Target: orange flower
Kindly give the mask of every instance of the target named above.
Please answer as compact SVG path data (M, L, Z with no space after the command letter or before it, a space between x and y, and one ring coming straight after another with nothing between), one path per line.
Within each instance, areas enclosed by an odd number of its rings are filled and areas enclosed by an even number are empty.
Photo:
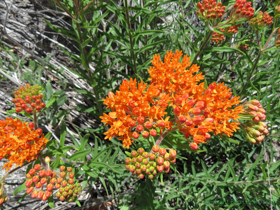
M237 106L240 102L238 97L233 97L229 89L222 83L217 84L212 82L206 90L204 83L197 84L205 77L201 73L197 74L199 66L191 65L189 56L183 56L181 63L182 52L177 51L174 53L168 51L163 63L158 55L154 55L152 62L153 66L148 69L150 76L150 83L149 87L142 82L137 84L136 80L124 80L116 94L109 92L109 96L104 99L104 104L112 111L108 114L104 113L101 119L106 125L110 125L110 129L105 134L105 139L118 138L123 142L123 146L129 148L133 141L133 136L136 140L141 132L146 132L150 129L157 129L157 133L161 133L165 130L170 131L178 128L186 138L193 137L194 143L204 143L212 136L207 132L214 132L215 135L224 133L229 136L238 129L239 122L232 122L238 120L239 114L243 112L243 106ZM173 112L169 113L173 108Z
M48 139L44 138L44 135L30 128L27 124L22 122L18 119L6 118L6 120L0 120L0 154L5 158L9 160L3 167L7 170L11 169L13 164L20 165L20 166L26 161L30 162L32 160L37 159L37 155L43 148L44 150L45 145L48 141Z

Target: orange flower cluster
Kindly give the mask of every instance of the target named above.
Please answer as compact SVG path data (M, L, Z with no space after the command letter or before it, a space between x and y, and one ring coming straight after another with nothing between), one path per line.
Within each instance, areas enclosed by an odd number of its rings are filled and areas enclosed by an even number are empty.
M236 0L234 6L234 7L231 12L229 16L229 18L231 21L231 23L234 23L238 21L239 20L246 18L248 20L252 18L254 14L254 8L251 7L251 2L247 2L246 4L246 0Z
M222 4L220 1L218 4L216 0L203 0L202 5L199 1L197 4L198 9L199 7L199 11L196 11L196 14L203 19L213 20L221 18L225 12L225 6L222 6Z
M149 87L142 82L137 84L136 80L125 81L121 84L120 89L116 94L109 93L109 97L103 100L108 109L113 110L108 114L104 113L101 118L104 123L111 126L109 130L105 133L105 139L116 137L123 141L123 146L129 148L134 139L138 138L141 131L143 137L147 137L148 132L151 136L155 130L161 133L164 129L168 131L178 129L184 134L187 139L190 135L195 143L204 143L212 136L207 132L214 132L215 135L224 133L229 136L238 129L239 122L233 122L233 120L237 121L239 117L238 115L243 112L242 106L237 106L240 102L238 97L233 97L229 89L222 83L217 84L212 82L206 90L203 83L198 84L204 77L201 73L197 74L199 66L191 65L189 56L183 56L181 63L182 52L177 51L174 53L168 51L163 63L158 55L154 55L152 62L153 66L148 69L150 76L150 83ZM174 114L167 116L167 108L172 109ZM170 120L171 116L174 119Z
M254 29L259 29L264 27L273 23L273 17L269 16L270 15L266 12L259 11L258 15L250 20L249 25L250 23L251 27L256 28Z
M29 162L32 160L37 159L37 155L43 148L44 150L45 145L48 141L42 133L42 129L38 129L36 130L32 129L34 126L34 124L29 122L30 126L26 125L29 123L23 123L18 119L6 118L6 120L0 120L0 159L5 158L9 160L3 167L7 170L11 169L12 165L14 164L22 166L23 163L27 161Z
M280 48L280 29L278 29L278 33L275 39L275 44L277 48Z
M213 34L211 38L211 42L216 44L219 45L224 39L225 41L225 36L221 33L215 32L213 32ZM224 32L226 30L223 29L221 29L219 30Z
M45 107L45 103L44 103L40 100L44 97L41 95L42 91L40 90L43 88L37 85L33 86L27 83L25 87L24 86L20 86L19 90L14 91L15 98L13 99L12 100L16 107L16 112L20 112L23 110L24 110L28 113L34 113L38 112L43 108Z

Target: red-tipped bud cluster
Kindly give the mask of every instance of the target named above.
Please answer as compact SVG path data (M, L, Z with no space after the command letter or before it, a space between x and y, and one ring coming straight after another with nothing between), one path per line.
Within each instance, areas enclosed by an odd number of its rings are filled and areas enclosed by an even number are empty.
M246 102L245 102L243 106L244 110L244 115L248 115L253 116L252 120L251 120L244 125L244 129L246 138L247 141L254 144L260 144L265 138L265 134L266 136L269 132L267 129L267 124L261 121L265 121L266 117L266 112L258 100L254 99L254 100Z
M26 86L20 86L20 88L18 90L14 91L15 98L13 99L12 100L16 107L16 112L26 111L28 113L36 113L38 112L45 107L45 103L44 103L41 101L43 97L42 95L42 91L40 90L43 88L37 85L33 86L29 85L31 84L26 84Z
M59 197L63 197L62 201L75 201L81 190L80 184L75 184L75 174L73 171L72 167L68 167L66 171L65 165L59 168L61 172L60 173L50 170L45 170L40 164L36 164L32 169L30 169L26 176L27 180L26 179L25 186L27 187L26 192L27 194L31 194L31 198L36 198L40 199L44 201L48 199L52 194L54 189L58 189L62 193ZM44 158L48 163L50 162L49 157ZM37 191L38 188L41 191ZM71 191L68 190L71 189Z
M229 27L226 27L225 33L226 32L232 34L234 34L238 32L238 27L241 25L239 24L235 25Z
M262 122L256 122L252 121L254 122L249 122L245 124L244 129L246 137L246 140L251 143L256 144L261 144L261 142L265 139L265 135L266 135L270 132L267 130L267 126L266 123Z
M59 193L58 191L55 196L63 202L66 201L72 202L76 200L82 189L81 190L81 185L77 183L72 185L71 185L68 187L62 187L59 189Z
M247 18L246 19L248 20L252 18L254 14L254 8L251 7L251 2L247 2L246 4L246 0L236 0L234 7L231 12L229 18L231 21L231 23L234 23L238 21L239 20Z
M238 49L244 52L244 51L248 51L249 45L248 44L240 43L237 45L237 49Z
M201 19L208 20L213 20L220 19L223 15L225 12L225 6L222 6L222 4L220 1L218 4L216 0L203 0L202 4L201 2L197 3L197 7L198 9L196 12L196 13Z
M8 199L6 191L4 187L4 183L2 182L0 182L0 208L2 204L7 202Z
M215 32L213 32L213 34L211 38L211 42L216 44L219 45L224 39L225 41L225 36L221 33ZM219 29L224 32L226 30L223 29Z
M259 11L256 17L252 18L249 23L254 29L261 29L273 23L273 17L269 16L270 15L266 12Z
M149 179L153 179L157 174L163 172L168 173L170 169L170 163L175 163L177 154L175 150L171 149L168 154L165 148L160 148L159 146L155 145L152 147L152 151L151 153L145 152L143 148L139 148L138 151L139 152L133 151L131 153L132 158L126 158L125 161L126 165L125 168L135 175L139 176L138 177L138 178L143 179L147 174Z
M277 48L280 48L280 29L278 29L278 32L275 39L275 44Z
M255 117L252 119L254 122L265 121L266 119L266 112L264 108L262 106L258 100L254 100L246 102L245 102L243 106L245 111L243 114L248 115L252 115Z

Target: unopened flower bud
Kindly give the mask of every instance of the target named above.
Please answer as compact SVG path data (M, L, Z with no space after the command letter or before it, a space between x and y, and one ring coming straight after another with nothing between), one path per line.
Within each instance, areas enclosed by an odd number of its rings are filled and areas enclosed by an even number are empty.
M26 189L26 193L28 194L32 193L32 192L34 188L35 187L30 187Z
M170 155L168 154L170 153L166 153L164 156L164 160L169 160Z
M156 153L160 150L159 146L158 145L154 145L152 148L152 151Z
M160 148L159 153L160 155L164 156L166 153L166 149L164 148Z
M162 165L164 161L165 160L161 157L158 157L157 159L157 163L158 165Z
M144 152L143 154L143 158L145 158L145 159L149 157L149 153L148 152Z
M170 162L168 161L164 161L163 165L165 169L168 169L170 166Z
M192 143L191 142L190 147L192 150L197 150L198 149L198 145L196 143Z
M59 168L62 173L65 169L65 166L60 166L60 168Z
M144 178L144 174L141 174L141 172L138 176L139 179L143 179Z
M32 180L28 180L25 182L25 186L28 187L29 187L33 184Z
M45 161L48 165L50 162L50 157L48 156L45 157Z
M136 151L132 151L131 154L132 157L136 157L138 155Z
M158 165L157 168L157 170L159 173L163 171L164 170L164 166L162 165Z
M171 163L176 163L176 158L173 158L171 159L170 160Z
M146 151L142 148L139 148L138 150L138 154L142 154Z

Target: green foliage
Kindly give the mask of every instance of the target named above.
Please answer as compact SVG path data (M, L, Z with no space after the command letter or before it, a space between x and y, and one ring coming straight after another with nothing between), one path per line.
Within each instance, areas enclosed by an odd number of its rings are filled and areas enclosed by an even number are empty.
M74 166L79 177L83 179L82 185L88 192L95 191L94 183L101 183L105 190L103 196L110 196L119 200L118 205L119 209L268 209L272 206L276 209L280 209L280 190L278 185L280 160L277 159L279 152L275 150L280 139L279 130L280 115L279 86L280 79L279 72L280 55L278 48L274 47L273 40L266 46L269 37L279 24L259 32L247 27L247 23L242 23L237 34L230 37L228 33L224 33L225 39L219 46L208 41L213 31L219 30L203 23L199 27L190 21L197 18L195 11L197 1L192 0L182 1L140 1L133 1L133 6L126 7L124 2L121 6L112 0L95 2L89 0L81 1L77 12L74 1L63 0L56 6L72 15L72 28L57 27L53 23L46 21L47 25L54 31L76 44L79 48L78 54L73 54L60 46L62 50L75 67L67 69L88 84L88 89L81 88L64 78L61 83L63 89L55 91L49 81L45 83L41 80L44 70L50 67L29 59L27 73L20 76L31 84L38 84L44 86L44 99L46 106L40 113L38 124L60 125L60 139L50 139L46 146L45 156L56 157L50 166L55 169L64 164ZM172 173L163 175L163 180L139 180L135 178L129 178L130 174L124 167L123 161L127 153L117 139L105 142L103 133L108 129L101 124L99 117L106 109L102 102L109 92L118 90L118 86L123 79L135 78L147 82L148 74L147 70L154 54L164 55L168 49L174 52L177 48L190 56L192 62L197 64L205 76L206 85L215 82L223 82L242 100L258 99L267 112L267 120L270 134L261 145L252 145L246 142L242 129L229 138L224 136L213 136L194 153L186 140L177 130L168 134L162 142L163 147L176 149L178 154L176 165L172 166ZM75 128L80 138L76 138L69 132L74 126L64 120L71 110L60 109L67 102L66 85L92 103L79 105L74 109L96 119L98 125L93 128ZM20 58L4 46L3 50L10 56L10 61L0 60L0 70L9 61L8 73L15 73L18 68L23 70L27 57ZM131 150L136 150L141 147L149 151L157 138L145 139L141 137L132 145ZM269 11L272 15L273 7L270 3L255 10ZM240 43L249 45L248 51L244 51L239 48ZM58 75L63 79L64 72L60 69L55 69ZM24 183L13 194L17 194L25 189ZM251 120L249 116L242 115L242 121ZM235 2L230 1L224 4L228 7ZM53 201L49 200L50 206L53 207ZM229 27L225 24L222 28ZM3 79L8 79L4 74Z

